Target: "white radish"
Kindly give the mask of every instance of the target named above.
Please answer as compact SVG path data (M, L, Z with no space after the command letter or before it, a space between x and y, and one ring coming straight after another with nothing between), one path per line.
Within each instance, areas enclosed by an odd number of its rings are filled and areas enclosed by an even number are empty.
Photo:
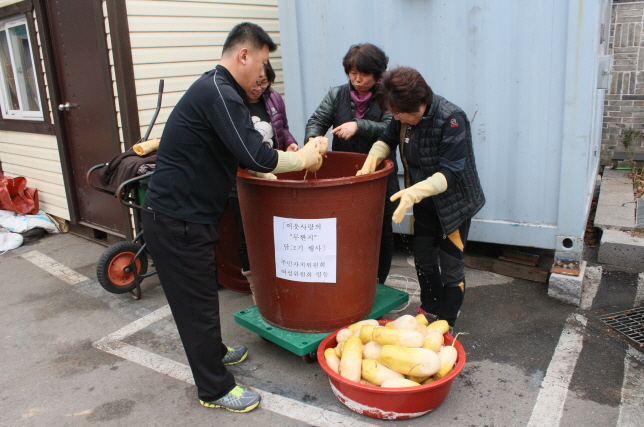
M362 378L375 385L379 386L385 381L391 379L401 379L405 376L388 368L375 360L362 360Z
M336 336L336 340L338 343L341 342L345 342L348 338L349 337L353 335L353 332L347 328L346 328L339 330Z
M351 336L345 343L340 360L339 371L340 375L354 382L359 382L361 377L362 353L362 344L359 337Z
M380 354L382 347L383 346L373 341L370 341L364 345L363 350L363 360L377 360Z
M339 373L339 366L340 360L336 353L334 348L327 348L324 352L324 357L326 362L330 369L332 369L334 372Z
M454 339L451 345L448 345L441 348L438 354L440 361L440 369L434 376L435 379L440 379L447 375L453 368L455 366L458 355L458 353L454 346L458 335L467 333L458 333Z
M422 348L426 348L431 350L437 353L444 344L444 336L437 330L430 330L428 334L425 337L424 344L423 342Z
M418 324L416 320L413 316L409 315L404 315L393 321L393 327L395 328L416 330Z
M374 319L367 319L355 323L349 326L348 327L348 328L352 333L360 329L360 327L364 324L370 324L376 326L380 325L378 321Z
M393 345L411 348L418 348L422 346L424 342L424 338L422 334L415 330L394 328L374 328L372 335L372 339L379 344L384 345Z
M401 379L390 379L386 381L381 384L381 387L386 388L397 388L412 387L419 386L420 384L416 382L403 378L399 378Z
M381 351L378 361L393 370L402 374L420 377L432 376L438 372L441 366L439 357L436 353L428 349L420 348L408 348L389 345L384 345Z

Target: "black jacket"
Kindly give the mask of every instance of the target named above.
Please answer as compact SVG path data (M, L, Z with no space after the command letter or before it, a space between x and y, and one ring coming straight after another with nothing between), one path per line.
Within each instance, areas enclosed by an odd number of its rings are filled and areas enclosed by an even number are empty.
M330 127L335 127L351 121L357 121L358 129L355 135L348 140L338 137L334 135L332 139L332 150L368 154L372 146L386 129L392 119L392 114L388 112L382 112L372 96L365 111L365 115L359 119L355 118L356 107L350 95L353 86L350 83L330 89L307 123L305 133L305 144L310 137L323 136ZM394 162L394 171L388 176L385 213L392 214L398 202L393 203L389 201L389 197L399 190L395 152L388 158Z
M372 96L366 109L364 117L360 119L355 119L355 105L350 96L352 85L348 84L331 88L307 123L305 131L305 143L311 137L324 136L330 127L336 127L350 121L356 121L358 129L355 135L348 141L333 135L332 142L332 150L354 152L367 154L373 144L384 131L392 119L391 113L381 111Z
M244 104L245 92L225 67L218 65L215 69L203 74L186 92L172 111L165 126L158 151L156 168L148 189L145 203L151 209L176 219L203 224L213 224L217 222L226 204L239 166L261 172L270 172L277 166L278 152L262 143L261 134L255 130L250 118L249 110Z
M407 185L412 185L440 172L446 177L448 184L447 191L423 200L419 203L429 206L434 204L446 235L451 234L465 221L473 217L485 205L485 199L477 172L472 144L470 124L465 114L460 108L438 95L434 94L432 102L418 124L410 130L410 143L405 143L401 156L407 166L405 171ZM400 144L401 122L393 120L381 138L394 151Z

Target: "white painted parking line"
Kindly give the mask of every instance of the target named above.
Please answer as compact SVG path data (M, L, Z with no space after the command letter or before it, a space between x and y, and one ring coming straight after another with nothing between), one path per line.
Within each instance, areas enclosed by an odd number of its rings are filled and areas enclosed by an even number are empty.
M80 274L66 266L37 251L32 251L21 255L21 256L27 260L68 284L73 285L90 279Z
M92 344L95 348L117 356L171 377L194 385L193 377L189 366L123 342L126 338L171 314L170 308L166 305L140 318ZM362 421L278 395L251 387L246 387L261 395L262 399L260 408L313 425L323 427L341 425L351 427L365 427L374 425ZM63 281L75 287L80 287L83 292L102 300L111 306L120 307L123 303L121 299L115 300L116 296L107 292L96 286L91 289L80 284L85 283L91 283L90 279L38 251L32 251L22 255L23 258ZM140 308L136 312L147 312L147 310Z
M597 293L602 276L603 269L601 266L593 267L589 267L587 266L585 270L585 276L584 285L582 291L581 299L579 308L582 310L589 310L592 306L593 301Z
M169 376L194 385L194 381L189 366L125 343L124 339L171 314L169 307L167 305L101 339L92 344L96 348ZM313 425L323 427L328 427L340 425L352 427L364 427L373 425L333 412L329 411L278 395L251 387L240 385L260 394L262 398L260 408L266 410Z
M72 286L76 290L81 293L105 304L114 311L132 320L140 318L150 313L150 310L139 304L131 304L129 299L125 299L120 295L110 293L103 289L96 281L78 273L61 263L45 255L38 251L33 251L20 255L25 259L52 275Z
M527 427L541 427L545 426L554 427L559 425L567 395L570 382L580 353L583 346L583 337L587 320L583 315L573 313L568 317L544 379Z
M644 355L633 348L629 346L624 362L624 375L620 408L617 427L640 427L644 422L644 408L641 404L644 399Z

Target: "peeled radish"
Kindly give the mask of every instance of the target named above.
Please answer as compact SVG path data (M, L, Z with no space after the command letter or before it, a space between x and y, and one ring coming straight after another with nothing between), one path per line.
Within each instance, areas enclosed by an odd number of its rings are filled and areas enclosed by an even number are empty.
M408 348L389 345L384 345L381 351L378 361L393 370L402 374L420 377L425 377L435 375L440 369L441 365L440 360L437 354L429 349L417 348Z
M370 324L376 326L380 325L378 321L374 319L367 319L355 323L347 327L353 333L357 330L359 330L362 325L365 324Z
M365 344L371 341L372 341L372 333L375 328L381 328L381 326L368 325L366 325L368 324L362 325L359 331L359 336L363 344Z
M428 325L428 330L430 329L434 329L438 330L443 334L447 333L449 329L449 325L447 321L445 320L437 320Z
M444 336L437 330L430 330L426 336L422 348L426 348L431 350L437 353L444 344Z
M353 332L347 328L346 328L339 330L336 336L336 340L338 343L341 342L345 342L348 338L348 337L353 335Z
M402 379L405 377L403 375L388 368L375 360L362 360L362 378L363 378L373 384L379 386L385 381L391 379Z
M349 337L344 346L340 360L339 371L340 375L355 382L359 382L361 377L362 357L362 349L363 345L358 337L354 336Z
M424 337L416 330L393 328L388 328L374 328L372 336L374 341L382 345L393 345L412 348L418 348L422 346L424 342Z
M386 381L381 384L381 387L388 388L395 388L412 387L419 386L420 384L416 382L402 378L398 379L390 379Z
M370 341L364 345L363 350L363 360L377 360L380 354L382 347L383 346L373 341Z
M336 353L334 348L327 348L324 352L324 357L327 364L334 372L339 373L339 366L340 360Z
M393 327L395 328L416 330L418 324L416 320L413 316L409 315L404 315L393 321Z

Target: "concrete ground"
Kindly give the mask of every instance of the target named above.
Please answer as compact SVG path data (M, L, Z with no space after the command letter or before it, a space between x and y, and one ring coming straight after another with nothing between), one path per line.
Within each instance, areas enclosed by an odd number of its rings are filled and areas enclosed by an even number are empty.
M227 343L245 343L251 350L247 361L231 368L239 383L258 389L263 398L260 408L246 415L200 407L179 339L157 277L144 280L142 300L105 292L95 280L95 267L104 247L70 234L48 236L0 256L0 426L226 426L231 425L326 426L402 425L407 426L640 426L644 417L644 351L598 320L600 315L633 308L644 301L644 275L590 268L595 280L584 290L580 308L556 302L547 296L547 285L474 270L467 270L468 290L456 330L470 333L459 338L467 352L467 362L442 406L428 415L407 421L381 421L358 415L341 404L332 392L325 374L317 364L305 364L299 357L234 323L232 314L251 305L250 295L220 289L224 336ZM408 238L400 238L389 285L417 293L411 265ZM412 295L412 304L390 317L414 312L418 298Z

